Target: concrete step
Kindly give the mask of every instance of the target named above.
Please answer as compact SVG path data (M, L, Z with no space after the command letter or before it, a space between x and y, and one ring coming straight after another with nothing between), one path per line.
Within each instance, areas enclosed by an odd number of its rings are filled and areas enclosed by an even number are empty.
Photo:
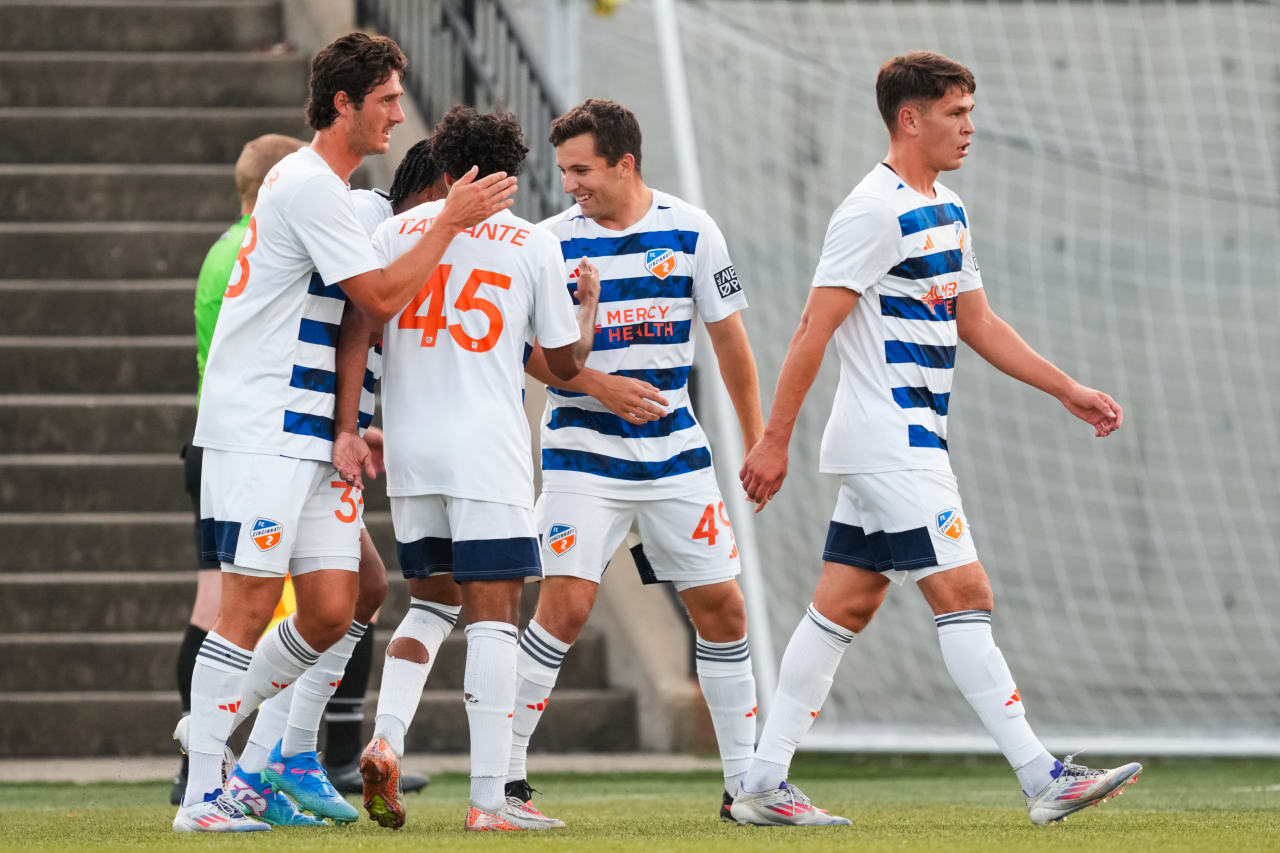
M0 109L0 126L5 128L0 161L18 164L65 163L148 163L234 164L245 142L266 133L279 133L309 140L312 134L306 125L301 105L305 91L286 107L178 108L150 108L34 107Z
M0 634L54 633L179 632L186 629L194 596L197 572L191 571L121 571L0 573L0 589L7 609L0 612ZM385 625L397 626L409 607L408 585L399 574L393 550L379 550L388 566L389 592L378 619ZM520 624L528 623L536 607L539 584L529 583L523 587Z
M250 50L282 41L282 23L279 3L263 0L175 3L164 0L135 0L131 2L84 2L80 0L40 0L36 2L10 2L0 5L0 51L63 51Z
M188 505L183 511L162 513L140 512L62 513L34 512L0 513L0 578L27 573L98 573L116 571L153 572L195 567L196 563L193 513ZM365 522L393 578L399 576L389 512L366 513Z
M117 633L56 633L0 634L0 653L8 663L0 671L0 693L15 691L165 691L174 689L175 663L182 637L182 632L121 632ZM597 629L586 630L566 657L557 682L557 689L585 689L606 687L604 634ZM467 642L463 631L455 629L442 645L431 672L429 684L434 689L462 689ZM378 689L386 647L399 620L381 619L376 632L370 689Z
M0 210L0 220L10 222L115 222L133 220L176 222L232 222L239 216L240 204L235 185L232 165L116 165L41 164L37 165L0 165L0 196L8 201Z
M182 465L175 448L173 452L146 454L0 454L0 513L35 512L104 512L126 510L132 512L179 512L192 505L184 489ZM389 509L389 502L380 483L366 490L364 499L366 508L376 511ZM178 446L186 439L176 434L173 439Z
M300 110L306 98L309 58L296 54L189 52L12 52L0 53L0 107L31 107L110 106L133 107L217 107L292 106Z
M14 758L24 757L173 755L178 756L170 734L180 712L176 691L150 692L104 692L25 692L0 694L0 754ZM612 752L633 751L637 748L635 694L621 689L565 690L558 690L538 730L536 751ZM469 747L465 707L458 689L426 690L405 743L409 751L465 752ZM372 734L372 713L365 720L366 738ZM372 690L366 701L371 704L375 701ZM251 721L237 735L242 739Z
M0 410L6 413L0 421L0 446L14 454L52 454L63 453L108 454L142 453L175 455L193 433L197 403L194 395L44 395L0 395Z
M85 337L0 337L0 394L64 393L125 394L148 393L170 394L191 393L197 380L195 336Z
M0 281L0 298L5 308L0 314L0 335L104 336L117 335L193 335L195 279L135 280L18 280Z
M228 222L180 223L138 221L118 223L0 223L0 279L104 279L183 278L194 281L207 250L227 227Z

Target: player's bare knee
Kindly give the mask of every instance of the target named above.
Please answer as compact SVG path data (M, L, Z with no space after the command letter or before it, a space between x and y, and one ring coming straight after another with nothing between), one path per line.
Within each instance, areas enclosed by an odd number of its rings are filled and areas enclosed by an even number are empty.
M462 590L460 585L454 581L452 574L439 574L424 578L411 578L408 583L410 594L413 598L442 604L453 607L462 606Z
M736 583L730 582L710 587L700 587L684 591L682 596L698 634L708 642L729 642L741 639L746 633L747 618L744 599Z
M821 615L853 633L859 633L869 625L884 598L883 592L854 594L840 597L825 594L821 586L814 597L814 607Z
M428 663L430 658L427 650L421 642L411 637L396 637L390 643L386 653L387 657L400 659L420 664Z
M299 610L295 617L295 626L302 637L314 650L323 651L339 640L349 630L353 617L353 609L350 603L326 601L318 603L306 612Z
M385 573L381 575L371 575L367 577L363 571L360 578L360 584L355 609L355 620L367 624L374 616L385 601L389 588Z

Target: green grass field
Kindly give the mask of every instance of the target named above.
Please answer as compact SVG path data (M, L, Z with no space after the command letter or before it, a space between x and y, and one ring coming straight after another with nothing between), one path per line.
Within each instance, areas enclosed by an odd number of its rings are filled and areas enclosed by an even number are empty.
M571 774L535 776L534 781L545 793L537 800L546 812L566 819L570 828L555 833L468 835L460 830L467 800L467 778L456 774L439 774L425 793L409 797L409 825L395 834L364 820L352 827L277 831L238 837L178 836L171 833L166 784L90 785L0 784L0 850L62 851L95 849L432 850L523 848L542 850L623 851L887 850L1134 851L1280 850L1280 761L1174 761L1150 763L1136 785L1104 806L1087 809L1064 824L1042 828L1031 825L1008 767L992 759L806 757L797 760L792 776L818 804L855 821L851 828L803 830L739 827L718 822L719 778L714 774Z

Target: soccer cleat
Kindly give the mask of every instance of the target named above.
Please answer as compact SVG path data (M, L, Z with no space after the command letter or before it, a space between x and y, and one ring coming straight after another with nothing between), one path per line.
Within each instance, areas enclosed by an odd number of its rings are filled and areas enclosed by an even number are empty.
M330 818L337 822L351 822L358 819L358 811L343 799L332 785L315 751L309 751L285 758L281 752L282 742L277 742L269 755L267 764L262 773L262 777L279 791L289 796L301 810L308 811L321 818Z
M722 802L719 812L719 816L722 821L731 822L735 822L731 812L731 808L734 798L726 790L723 795Z
M342 795L363 795L363 779L360 769L359 756L355 760L340 766L327 766L326 769L331 783ZM430 784L430 777L426 774L421 774L402 772L400 781L401 791L406 794L415 793L424 789Z
M847 818L830 815L827 811L814 807L800 789L784 781L775 789L759 793L740 791L733 801L730 811L732 819L741 825L774 826L831 826L852 824Z
M172 734L172 738L179 744L180 750L186 756L189 752L189 747L191 719L190 715L183 715L179 720ZM227 780L237 765L236 756L229 746L224 744L221 780L225 788ZM183 792L185 789L188 763L184 760L182 778ZM176 789L179 780L175 777L174 784ZM181 794L179 794L179 804L181 801Z
M236 832L269 831L271 826L247 816L233 800L222 790L208 792L202 801L179 808L173 822L173 831L178 832Z
M406 810L401 781L399 759L384 738L373 738L365 748L359 761L364 807L370 818L381 826L396 830L404 825L406 818Z
M1059 765L1054 779L1038 794L1027 797L1029 818L1034 824L1043 826L1061 820L1086 807L1100 804L1110 798L1122 794L1126 786L1133 783L1142 769L1141 763L1133 762L1111 769L1095 769L1072 763L1073 755L1068 755Z
M541 813L531 802L532 796L535 791L524 778L506 783L504 790L507 806L524 819L542 825L527 827L534 829L547 829L564 828L565 824L561 820L549 817Z
M508 798L495 812L486 812L472 805L469 809L464 825L465 831L532 831L564 828L563 822L542 815L528 803L514 804L512 798Z
M245 813L274 826L326 826L324 822L299 811L292 801L275 789L258 773L250 773L237 766L228 779L226 786L226 795L236 802Z

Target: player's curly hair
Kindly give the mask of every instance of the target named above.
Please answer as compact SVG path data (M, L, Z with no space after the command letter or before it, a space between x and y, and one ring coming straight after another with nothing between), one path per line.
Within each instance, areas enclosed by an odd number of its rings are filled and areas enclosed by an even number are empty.
M876 83L877 106L891 134L896 132L898 113L905 104L927 105L942 98L953 88L958 88L969 94L975 93L976 85L974 75L967 67L943 55L927 51L915 51L895 57L880 67Z
M389 193L389 200L394 208L402 204L410 197L437 183L441 179L443 171L431 152L430 139L423 139L412 146L401 161L396 170Z
M471 107L459 105L449 110L435 127L430 138L431 154L445 174L454 179L462 176L474 165L479 168L477 178L497 172L504 172L513 176L519 174L528 149L523 143L523 133L517 118L511 113L495 113L481 114Z
M332 125L339 116L333 100L338 92L346 92L357 110L362 107L364 98L376 87L387 81L393 72L403 74L409 62L396 43L389 38L353 32L334 41L319 51L312 62L306 113L308 123L314 130L322 130Z
M632 111L612 100L591 98L572 108L553 121L549 136L551 144L557 147L567 140L589 132L594 136L596 153L604 158L609 166L615 165L626 153L633 155L636 174L641 173L641 132L637 119Z

